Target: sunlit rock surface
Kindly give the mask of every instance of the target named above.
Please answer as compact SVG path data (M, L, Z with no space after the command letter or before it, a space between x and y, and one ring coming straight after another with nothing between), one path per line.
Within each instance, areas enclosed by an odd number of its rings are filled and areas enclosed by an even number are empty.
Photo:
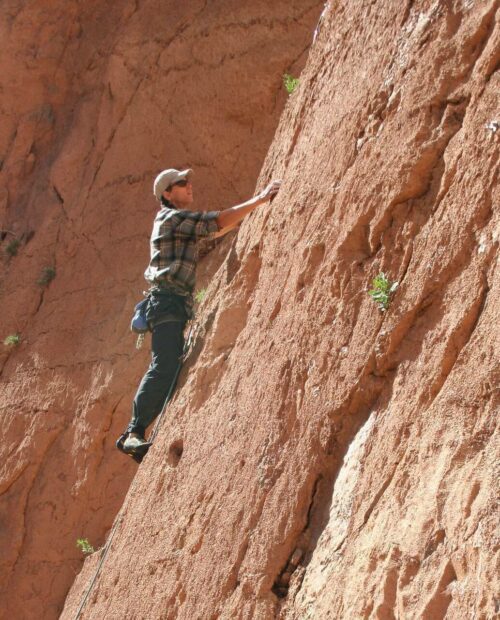
M494 500L498 478L498 248L498 145L499 41L498 2L331 2L326 5L300 84L288 102L262 169L260 182L283 177L283 188L271 206L261 208L243 224L236 239L226 241L227 258L211 282L201 308L198 340L155 446L139 469L124 504L105 564L85 605L83 617L215 619L493 618L498 612L498 514ZM96 570L98 554L85 565L67 600L63 618L71 618ZM384 313L367 294L374 277L381 272L399 285Z
M332 2L310 8L309 31L295 51L273 59L279 45L254 44L272 66L263 81L246 81L236 124L247 128L236 141L242 149L220 173L208 202L235 199L234 181L242 198L253 186L243 173L247 157L260 172L259 187L272 178L283 178L283 187L272 205L261 207L207 259L200 281L210 283L200 308L197 339L156 441L120 502L133 471L111 445L127 416L129 401L147 355L133 353L127 333L129 309L137 295L138 263L144 263L151 210L149 178L165 159L167 136L177 158L199 168L200 188L211 187L211 166L234 148L229 142L219 151L192 151L193 137L175 142L180 132L166 129L156 153L151 151L158 122L175 113L174 129L193 118L192 109L176 100L157 111L162 91L148 72L175 79L175 66L196 69L172 39L169 53L160 53L175 32L187 37L181 17L160 45L133 20L158 19L157 5L119 7L129 25L131 58L122 59L125 33L110 27L111 11L92 17L103 38L112 37L107 53L74 54L74 61L104 77L98 94L78 80L64 87L57 53L47 63L54 86L75 96L74 118L49 137L43 119L16 134L10 194L36 190L21 180L31 164L28 134L33 125L47 143L50 186L43 203L19 199L20 222L38 221L36 234L8 265L9 332L29 326L27 336L4 364L6 473L12 558L17 596L29 599L28 616L51 591L54 611L73 575L57 566L64 559L76 573L75 538L88 535L101 545L119 509L109 546L89 557L71 588L61 617L95 619L422 619L490 619L498 615L498 368L499 350L498 193L500 28L498 0ZM259 153L243 143L270 114L279 107L277 79L310 42L317 29L298 88L287 101L267 157L264 132ZM383 313L368 294L374 276L382 272L399 285ZM253 17L276 6L275 25L265 20L265 33L297 24L288 5L253 4ZM196 34L197 60L217 65L203 45L204 7L200 2L188 21ZM242 7L237 17L225 11L213 15L234 27L234 46L244 46L250 31L237 25L253 18ZM30 283L54 256L58 276L42 290ZM216 93L231 94L231 82L209 93L199 87L198 116L212 104ZM209 138L213 122L200 125L199 147L220 143ZM222 135L231 106L223 100L218 135ZM261 89L268 90L268 108L252 100ZM105 551L105 560L87 599L86 594ZM49 560L42 592L36 577ZM110 236L121 239L118 262ZM218 37L221 55L227 53L227 40ZM39 227L51 233L42 244ZM117 104L116 83L124 90Z

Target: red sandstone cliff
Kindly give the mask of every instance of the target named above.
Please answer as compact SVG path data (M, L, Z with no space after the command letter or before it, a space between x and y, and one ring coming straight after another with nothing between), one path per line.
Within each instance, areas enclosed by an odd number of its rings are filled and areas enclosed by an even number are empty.
M211 282L199 315L201 332L156 443L137 472L116 521L104 565L83 610L82 618L281 619L490 619L498 615L498 429L499 273L495 262L498 249L499 41L499 1L332 2L328 3L298 89L290 98L262 169L260 184L272 177L283 177L283 187L271 208L260 208L219 251L227 256ZM115 220L100 232L101 245L93 245L108 198L124 182L119 207L132 233L138 217L126 199L146 196L150 169L136 161L145 178L127 179L121 168L129 165L116 129L101 167L95 160L95 146L88 145L88 177L80 203L71 203L72 179L54 169L51 174L73 225L63 234L76 235L72 252L64 245L58 261L70 264L66 284L86 305L78 311L87 328L54 338L63 313L52 286L46 290L29 346L31 364L18 369L13 353L6 365L12 402L23 400L30 447L21 445L8 473L10 481L27 477L16 492L31 506L18 548L33 563L35 520L66 519L84 534L108 529L130 471L118 473L124 464L108 445L126 414L127 396L145 358L133 355L123 340L136 277L135 265L120 261L130 280L120 296L108 267L89 269L106 250L106 265L113 255L106 242ZM68 596L62 618L74 618L104 550L89 557ZM374 276L383 271L400 284L387 312L381 313L366 292ZM47 459L58 459L79 508L73 513ZM34 353L45 339L68 361L47 368ZM136 94L135 109L121 120L125 137L134 134L132 123L146 103ZM43 381L47 406L34 415L33 384ZM82 124L64 159L70 167L77 144L92 137ZM64 555L53 538L36 543L57 562ZM37 446L40 441L38 468L30 468L22 455ZM131 246L142 253L147 226ZM65 458L52 456L51 441L59 442ZM98 105L102 132L112 125ZM104 169L111 188L94 184ZM33 607L43 597L31 580ZM35 435L37 419L44 414L43 437ZM82 255L82 224L86 223L87 254ZM9 431L19 442L20 422ZM112 309L120 321L102 317ZM140 127L155 127L154 115ZM238 180L242 169L240 161L232 174ZM95 463L96 438L102 459ZM146 153L152 137L142 136ZM11 276L21 292L28 287ZM98 307L88 307L89 292Z
M497 541L494 493L498 475L497 389L499 276L495 261L498 242L498 139L499 45L498 2L427 2L391 3L331 2L297 90L290 101L263 168L262 181L281 175L284 188L270 210L263 209L244 224L211 286L200 317L205 331L155 446L139 470L125 502L106 563L84 611L85 618L493 618L498 611ZM388 312L381 314L367 294L368 283L382 270L401 283ZM72 589L63 617L69 619L81 600L99 558L91 558Z
M137 467L114 449L114 441L127 423L133 393L147 364L148 351L137 352L128 330L131 309L144 287L142 274L147 262L149 235L155 207L152 191L153 176L166 166L189 164L195 168L197 198L211 206L228 206L250 196L287 96L281 82L283 72L300 73L322 5L318 0L265 3L122 1L108 2L65 0L35 3L7 0L0 9L2 84L0 95L0 213L2 272L0 277L1 339L20 333L19 346L0 346L0 408L2 435L0 454L1 617L20 619L58 618L68 590L84 561L75 540L85 536L97 547L102 545ZM55 279L40 285L47 268L55 269ZM21 241L13 257L14 239Z

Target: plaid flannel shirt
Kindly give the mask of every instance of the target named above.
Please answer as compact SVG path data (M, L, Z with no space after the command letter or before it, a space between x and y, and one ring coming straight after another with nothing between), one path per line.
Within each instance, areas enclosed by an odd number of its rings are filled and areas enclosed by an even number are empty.
M154 286L166 286L173 285L176 289L179 285L182 291L189 293L193 291L195 284L196 265L198 256L197 249L197 242L198 238L211 239L219 229L216 219L220 211L201 212L180 210L164 205L157 214L154 223L150 243L151 260L144 274L147 281Z

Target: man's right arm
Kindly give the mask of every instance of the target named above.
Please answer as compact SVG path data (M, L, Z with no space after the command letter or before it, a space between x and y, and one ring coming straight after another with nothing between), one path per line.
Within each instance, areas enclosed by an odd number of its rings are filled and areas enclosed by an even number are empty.
M217 223L220 230L215 236L220 237L236 227L243 219L247 215L260 205L266 202L275 196L281 186L281 181L273 181L259 194L253 198L241 204L222 211L217 218Z

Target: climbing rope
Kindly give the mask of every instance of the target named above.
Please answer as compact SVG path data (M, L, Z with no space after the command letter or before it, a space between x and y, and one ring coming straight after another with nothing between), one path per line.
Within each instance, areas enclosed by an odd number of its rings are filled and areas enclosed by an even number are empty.
M159 431L162 419L168 404L173 394L177 381L179 375L184 362L186 361L190 353L190 349L192 342L194 330L194 325L191 321L189 328L188 335L184 343L183 352L178 365L172 382L166 397L164 404L160 413L158 416L155 424L149 438L149 442L153 443Z
M177 382L178 377L184 361L188 358L193 338L194 326L191 322L189 329L188 336L186 339L181 357L161 411L157 418L149 439L152 444L159 431L163 415L171 398ZM120 512L116 519L106 543L103 549L102 554L93 576L73 620L79 620L89 596L94 586L110 547L114 536L123 518Z
M112 540L115 533L117 529L123 518L120 514L115 521L107 541L105 545L100 559L93 577L86 591L78 609L74 618L74 620L78 620L81 616L83 609L96 581L105 559L111 545Z
M164 404L162 409L158 417L148 440L152 444L157 435L159 431L162 418L173 393L177 380L179 374L182 367L182 358L178 365L171 385Z

